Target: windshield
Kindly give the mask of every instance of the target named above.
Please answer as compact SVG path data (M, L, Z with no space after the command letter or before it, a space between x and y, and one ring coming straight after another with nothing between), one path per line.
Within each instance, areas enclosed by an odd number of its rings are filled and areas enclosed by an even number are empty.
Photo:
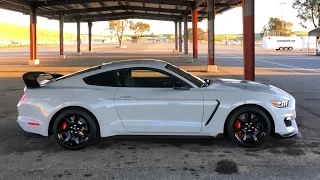
M168 64L165 66L168 70L172 71L177 74L185 78L194 84L199 87L204 87L202 86L206 85L206 82L202 79L187 72L177 67L170 64Z

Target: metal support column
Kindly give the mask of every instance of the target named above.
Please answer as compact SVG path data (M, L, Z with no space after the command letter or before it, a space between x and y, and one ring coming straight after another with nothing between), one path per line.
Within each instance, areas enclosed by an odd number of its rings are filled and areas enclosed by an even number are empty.
M180 19L179 22L179 52L182 52L182 23Z
M184 25L184 54L188 54L188 15L184 15L183 17Z
M193 40L193 58L198 58L198 26L197 28L198 20L198 10L199 9L195 8L193 9L192 10L192 24Z
M64 50L64 15L63 11L60 11L59 14L59 26L60 42L60 54L61 58L65 59Z
M207 0L207 5L208 23L208 58L207 67L207 71L216 71L217 69L217 67L215 65L215 61L214 57L215 53L214 54L215 44L214 30L215 10L215 0Z
M37 8L31 6L29 12L30 10L30 59L28 63L30 65L35 65L39 64L39 59L37 59L37 31Z
M178 50L178 32L177 25L177 21L173 22L175 23L175 50Z
M244 67L244 76L245 80L255 80L255 59L254 61L255 53L255 45L254 24L254 0L244 0L242 1L243 13L243 47Z
M80 49L81 42L80 35L80 19L78 16L77 21L77 55L80 55L78 56L82 55Z
M92 24L93 26L92 22L88 22L88 34L89 38L88 36L89 44L89 53L92 53Z

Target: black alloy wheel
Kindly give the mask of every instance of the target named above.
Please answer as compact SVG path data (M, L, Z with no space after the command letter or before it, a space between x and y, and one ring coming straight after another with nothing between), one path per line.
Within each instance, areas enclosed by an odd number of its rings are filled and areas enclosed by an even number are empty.
M53 127L53 134L58 144L67 149L72 150L78 150L86 147L95 141L97 132L96 124L93 117L84 111L76 108L71 108L73 109L68 109L59 114L55 120Z
M264 142L270 137L271 131L271 126L270 119L266 113L261 109L258 106L245 106L240 108L235 112L231 115L228 121L227 131L230 138L241 146L246 147L256 147L260 145Z

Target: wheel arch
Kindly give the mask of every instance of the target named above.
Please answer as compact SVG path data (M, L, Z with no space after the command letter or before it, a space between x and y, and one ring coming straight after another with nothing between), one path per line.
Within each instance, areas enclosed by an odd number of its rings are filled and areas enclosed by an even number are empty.
M271 121L270 120L271 124L271 135L274 136L275 134L275 125L274 120L272 116L268 110L261 106L257 104L244 104L236 107L230 112L226 118L224 125L224 129L223 134L226 135L227 133L227 123L230 118L231 115L239 109L243 107L249 106L253 106L257 107L266 113Z
M48 136L51 136L53 132L53 125L56 118L59 114L68 109L79 109L86 112L93 117L94 120L97 126L97 137L100 137L101 135L100 129L100 125L96 117L91 111L86 108L79 106L67 106L63 108L54 113L54 114L50 120L49 126L48 129Z

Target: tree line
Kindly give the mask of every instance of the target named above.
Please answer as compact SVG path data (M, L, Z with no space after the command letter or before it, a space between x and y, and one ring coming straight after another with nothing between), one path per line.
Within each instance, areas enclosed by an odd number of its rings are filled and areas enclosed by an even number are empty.
M301 20L300 24L303 28L307 28L306 24L307 22L311 22L314 26L316 28L320 28L320 0L293 0L292 8L293 7L296 11L297 9L297 17ZM277 35L286 36L290 36L294 33L292 31L293 25L291 22L283 21L283 26L282 24L282 20L278 18L272 16L269 20L268 24L264 26L261 35L273 34L274 33Z
M123 46L122 45L124 31L129 28L132 31L134 31L134 34L139 40L143 33L150 31L150 24L141 22L141 21L134 23L132 22L134 21L124 20L111 20L110 22L109 20L109 25L107 29L109 29L111 34L117 38L119 43L119 47Z
M151 31L150 30L150 24L141 22L141 21L134 23L132 21L126 20L112 20L108 22L110 23L109 24L106 29L110 30L111 35L116 37L118 40L120 48L122 46L123 36L124 32L128 29L134 32L135 37L139 40L143 33ZM205 29L198 28L198 40L203 41L207 41L208 39L208 31L209 30ZM188 40L192 42L193 38L192 28L188 28ZM174 35L170 35L166 38L169 40L174 40Z
M297 18L301 19L300 25L306 29L305 23L310 22L314 25L315 28L320 28L320 0L293 0L292 7L297 10L298 13ZM148 23L144 23L140 21L135 23L131 21L127 20L115 20L113 21L109 21L109 25L108 28L112 35L116 36L119 42L119 46L122 46L122 40L123 34L127 28L133 31L138 40L143 33L150 31L150 26ZM263 28L262 33L261 31L261 36L273 34L284 36L291 36L293 33L293 24L290 22L281 20L280 18L275 17L271 17L268 22ZM198 28L198 40L208 41L208 30L204 29ZM192 34L192 28L188 28L188 40L191 41L193 40ZM174 36L170 35L168 38L169 40L173 40Z

